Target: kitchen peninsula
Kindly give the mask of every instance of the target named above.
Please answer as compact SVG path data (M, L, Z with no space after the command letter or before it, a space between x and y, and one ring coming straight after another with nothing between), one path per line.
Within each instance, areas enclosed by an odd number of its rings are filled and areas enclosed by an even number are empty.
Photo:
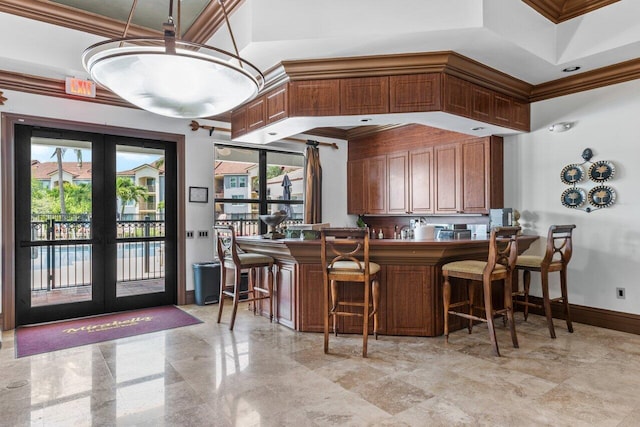
M380 286L380 333L384 335L427 336L437 336L443 334L443 313L441 289L442 279L441 266L448 262L465 259L486 260L488 252L488 239L418 241L408 240L385 239L381 240L370 240L370 256L372 261L381 265ZM322 300L323 296L322 273L320 258L320 241L292 239L272 240L253 237L238 237L238 243L243 250L271 255L276 261L275 270L277 297L275 318L282 324L298 331L307 332L323 332ZM346 333L360 333L362 329L356 318L340 319L339 330ZM518 240L519 253L525 251L539 236L521 236ZM361 292L362 287L345 288L344 298L357 297L356 290Z

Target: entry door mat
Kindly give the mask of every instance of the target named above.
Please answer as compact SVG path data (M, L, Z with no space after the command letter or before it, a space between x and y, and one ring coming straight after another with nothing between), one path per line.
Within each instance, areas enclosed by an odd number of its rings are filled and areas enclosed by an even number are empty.
M202 321L174 306L161 306L150 308L51 323L31 326L18 327L15 332L16 352L17 358L111 340L201 323Z

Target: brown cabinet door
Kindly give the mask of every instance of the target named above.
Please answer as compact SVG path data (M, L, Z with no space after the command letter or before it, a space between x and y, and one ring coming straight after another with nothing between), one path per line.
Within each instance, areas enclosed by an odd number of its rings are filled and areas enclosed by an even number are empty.
M427 73L425 74L416 74L392 76L389 77L389 87L390 113L396 113L426 111L435 111L440 110L440 73Z
M489 213L489 190L490 180L489 176L490 164L490 148L488 140L463 143L461 144L462 198L462 203L461 210L465 213Z
M393 335L433 336L435 331L434 314L431 307L434 303L433 286L432 281L433 267L409 266L386 266L386 278L385 282L386 294L386 334Z
M388 204L387 213L392 214L402 214L409 213L408 202L408 153L403 152L401 153L388 154L387 159L388 191Z
M372 214L382 214L386 213L386 195L387 191L386 166L386 155L369 158L367 164L367 177L366 181L367 189L367 213Z
M276 278L276 297L274 318L280 323L295 330L295 287L296 265L292 263L279 263Z
M353 161L348 161L347 190L347 208L349 214L360 215L366 214L367 205L366 176L366 160L357 160Z
M348 78L340 80L340 114L345 115L374 114L385 114L389 112L389 77L383 77Z
M460 212L460 162L459 158L460 144L458 143L434 147L434 192L435 200L434 213L440 213L454 214Z
M422 214L433 213L433 148L430 148L422 150L409 152L409 213L416 214Z

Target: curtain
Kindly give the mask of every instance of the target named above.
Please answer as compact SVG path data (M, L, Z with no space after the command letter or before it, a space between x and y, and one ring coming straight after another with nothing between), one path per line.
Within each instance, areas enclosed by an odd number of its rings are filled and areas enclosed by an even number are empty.
M304 222L308 224L320 223L322 208L321 204L322 192L321 188L322 182L322 170L321 166L318 145L318 141L307 141L306 158L306 165L305 180L306 184L305 205Z

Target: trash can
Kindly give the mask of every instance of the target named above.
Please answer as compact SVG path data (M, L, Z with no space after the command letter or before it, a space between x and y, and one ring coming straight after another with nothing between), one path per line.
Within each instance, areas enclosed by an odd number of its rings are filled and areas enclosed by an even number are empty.
M220 262L206 262L204 263L197 263L193 264L194 279L195 301L197 305L205 305L219 302L220 280Z

